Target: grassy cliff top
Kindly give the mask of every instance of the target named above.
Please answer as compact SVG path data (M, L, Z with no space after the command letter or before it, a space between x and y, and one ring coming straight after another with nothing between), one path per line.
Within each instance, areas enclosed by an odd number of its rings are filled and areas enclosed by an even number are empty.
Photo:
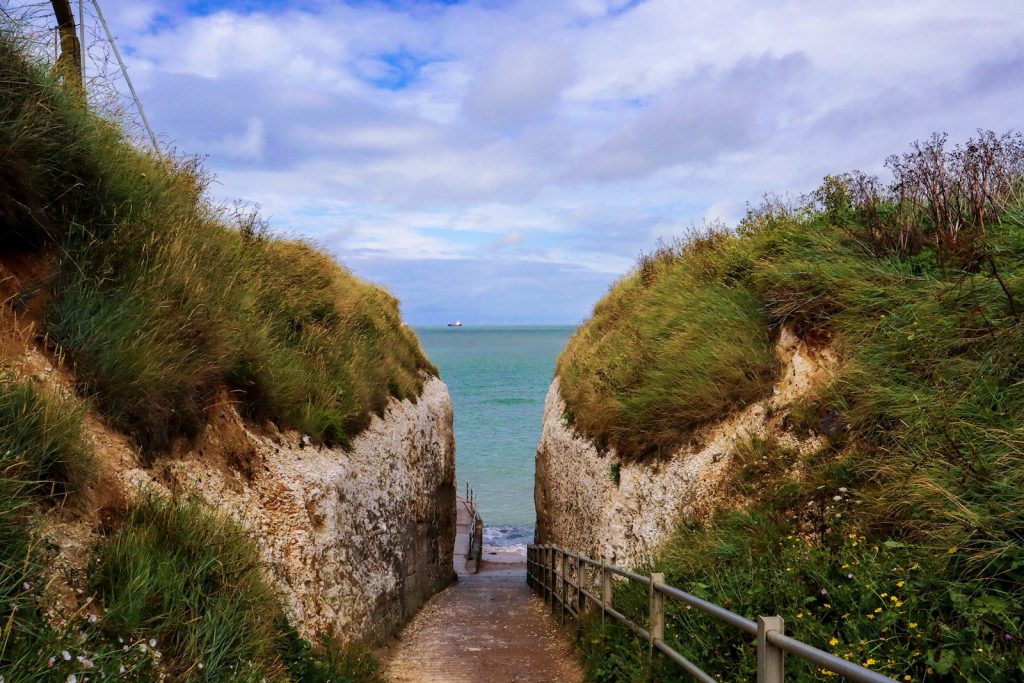
M312 245L271 235L256 213L232 212L213 205L204 193L210 179L194 160L155 156L130 144L118 126L87 112L77 98L22 54L9 33L0 39L0 249L56 258L56 273L22 292L24 301L41 294L47 297L41 321L47 335L73 362L81 393L90 397L115 426L130 433L151 453L166 447L174 437L197 432L217 392L227 388L251 418L273 420L329 443L344 444L394 397L416 399L425 373L436 373L422 352L415 336L401 321L397 299L357 278Z
M814 195L796 203L771 202L750 213L735 232L719 232L656 251L610 291L558 360L562 391L576 428L624 457L638 458L679 445L695 427L768 394L776 368L771 342L783 324L811 343L829 343L840 355L840 368L828 387L788 409L787 429L823 436L822 449L802 456L771 438L738 439L718 513L682 525L653 561L670 582L747 616L780 613L795 637L902 680L1018 680L1024 671L1024 357L1024 146L1019 136L985 134L951 150L940 135L891 160L892 185L858 173L828 178ZM675 607L669 619L685 655L728 681L754 674L743 638ZM628 634L595 627L582 641L593 680L662 680L672 668L636 655ZM794 680L825 679L824 672L793 662ZM616 604L641 609L648 596L623 592Z

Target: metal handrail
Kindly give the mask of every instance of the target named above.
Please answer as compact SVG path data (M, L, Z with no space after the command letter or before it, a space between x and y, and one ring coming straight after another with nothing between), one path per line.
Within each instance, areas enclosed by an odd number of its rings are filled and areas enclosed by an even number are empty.
M564 624L566 613L580 620L589 601L600 607L602 623L609 616L625 625L649 643L649 657L657 649L697 680L707 683L715 683L715 679L669 645L664 638L665 620L664 597L677 600L756 638L757 683L782 683L784 672L784 654L788 653L858 683L896 683L893 679L806 644L784 634L784 622L780 616L762 616L752 621L721 607L665 583L663 574L642 575L589 558L553 545L529 545L527 552L527 583L551 602L552 609L558 607ZM647 586L649 594L648 629L613 608L612 575ZM583 588L585 566L601 569L601 596L597 595ZM571 579L567 558L574 559L575 584Z

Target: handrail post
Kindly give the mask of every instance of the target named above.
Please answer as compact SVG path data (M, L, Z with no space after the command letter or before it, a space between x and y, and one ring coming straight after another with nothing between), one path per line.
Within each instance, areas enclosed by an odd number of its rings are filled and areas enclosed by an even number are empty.
M607 610L613 607L613 594L611 578L611 574L606 563L601 562L602 584L602 626L604 626L606 621Z
M560 590L560 605L561 623L564 627L565 621L566 604L567 592L567 579L566 568L567 566L565 550L560 548L560 569L561 573Z
M768 640L768 633L777 633L784 634L784 622L781 616L759 616L757 620L757 634L756 638L757 656L757 683L782 683L784 675L784 654L782 650L772 645Z
M650 634L649 645L649 657L653 657L654 646L655 642L664 640L665 620L665 595L655 588L658 583L665 584L665 575L661 573L652 573L649 591L649 630Z
M555 603L554 596L554 550L552 546L547 546L546 571L546 589L547 593L546 598L550 605L551 610L554 610Z
M576 591L577 607L577 618L578 630L582 632L583 622L583 615L586 605L586 597L583 591L582 585L583 581L583 568L585 565L578 555L576 558L576 573L577 587Z

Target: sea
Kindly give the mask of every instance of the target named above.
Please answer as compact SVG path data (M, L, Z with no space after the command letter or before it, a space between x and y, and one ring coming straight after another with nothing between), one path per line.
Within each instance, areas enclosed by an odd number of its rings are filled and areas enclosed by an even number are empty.
M478 510L484 522L484 550L523 551L534 538L535 516L533 493L535 454L540 435L545 397L554 373L556 359L575 328L568 326L466 326L460 327L417 327L416 331L423 347L448 387L453 402L456 443L456 472L460 495L464 495L467 481L474 492Z

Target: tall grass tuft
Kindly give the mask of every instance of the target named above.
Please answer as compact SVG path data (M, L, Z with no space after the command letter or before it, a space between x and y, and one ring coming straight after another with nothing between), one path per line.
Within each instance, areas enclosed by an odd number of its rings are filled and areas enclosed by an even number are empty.
M39 549L30 532L31 518L43 506L52 505L88 480L91 454L81 437L82 409L29 382L4 371L0 376L0 673L30 669L39 662L36 650L48 638L49 630L42 618L37 601L42 587Z
M725 233L713 233L684 247L669 246L645 258L636 272L626 277L596 306L593 316L573 337L557 363L562 392L578 429L595 440L600 447L615 447L622 457L634 458L665 451L679 445L697 427L745 403L759 399L769 390L777 369L765 306L740 280L753 265L743 243Z
M165 664L176 676L192 680L256 680L283 676L284 666L278 653L278 611L274 606L276 597L265 581L254 544L235 525L196 504L178 504L148 498L132 509L119 530L100 546L95 563L90 572L91 580L105 607L104 624L108 634L136 641L153 641Z

